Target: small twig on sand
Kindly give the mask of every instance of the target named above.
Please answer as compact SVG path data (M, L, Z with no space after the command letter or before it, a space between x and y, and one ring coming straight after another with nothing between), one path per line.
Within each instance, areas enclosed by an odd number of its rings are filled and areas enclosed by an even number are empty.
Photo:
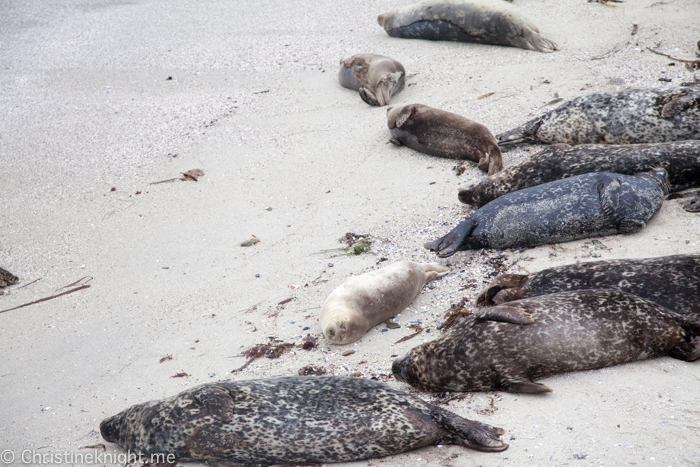
M54 295L37 300L27 303L8 309L0 311L1 314L5 312L10 311L29 306L35 304L50 300L65 295L84 289L91 287L90 285L84 285L55 295Z
M26 284L22 286L17 288L16 290L18 290L26 287L32 284L37 282L38 281L42 279L40 278L38 278L33 281Z
M65 289L73 286L79 283L85 279L89 279L88 280L84 282L86 283L90 281L94 279L93 278L92 276L84 276L76 281L63 287L61 287L55 290L56 291L63 289Z
M654 53L659 55L664 56L672 60L680 62L685 63L688 68L693 69L700 69L700 60L692 60L682 59L676 58L670 55L660 52L649 47L647 47L648 50Z

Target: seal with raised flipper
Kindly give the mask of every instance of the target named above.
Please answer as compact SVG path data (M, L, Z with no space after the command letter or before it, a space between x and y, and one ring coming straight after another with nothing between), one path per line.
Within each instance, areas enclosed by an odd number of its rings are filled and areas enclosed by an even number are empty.
M514 6L501 0L427 0L415 4L406 6L378 16L378 22L385 30L389 36L403 38L468 42L516 47L543 52L552 52L559 49L556 43L540 35L539 29Z
M482 451L496 452L505 450L508 445L499 440L504 430L462 417L379 382L351 377L321 376L317 377L286 377L206 384L195 387L169 398L135 405L101 422L100 430L104 439L132 452L147 455L161 454L169 461L206 461L210 464L278 465L343 462L382 457L432 445L454 444Z
M655 88L633 89L589 94L569 101L513 130L497 135L498 143L502 146L524 142L554 144L563 143L572 145L585 144L635 144L700 139L700 89L688 87L663 87Z
M322 307L320 315L320 323L323 334L333 344L346 344L354 342L364 335L370 328L396 315L409 306L427 282L447 274L450 269L439 263L422 264L409 261L401 261L380 269L349 278L329 295Z
M340 61L339 82L344 87L358 91L363 101L371 106L383 106L389 104L392 97L403 89L405 82L405 70L402 64L392 58L376 54L357 54Z
M521 163L510 167L469 187L459 190L459 201L476 207L480 207L505 194L545 183L587 173L598 172L611 172L632 175L660 168L665 169L668 175L669 189L670 193L700 186L700 139L673 142L624 145L607 145L601 144L572 146L558 143L550 146Z
M664 169L632 176L603 172L580 175L509 193L494 200L482 207L442 238L426 244L426 248L436 251L439 257L449 257L458 251L483 248L494 248L498 249L534 246L608 235L633 233L642 229L661 207L667 188L667 178Z
M678 314L648 300L616 290L595 289L565 292L524 299L493 307L483 308L463 319L441 337L412 349L406 357L395 360L392 369L396 378L424 391L474 391L501 390L511 392L536 393L551 392L550 388L534 380L566 372L596 369L629 362L663 356L670 356L687 362L700 358L700 316Z
M399 146L404 145L420 152L435 156L463 160L470 160L478 163L479 169L491 175L500 171L503 166L501 151L492 133L483 125L454 113L434 108L421 104L409 104L411 105L392 106L387 109L387 123L392 135L390 142Z
M672 311L682 314L694 314L700 316L700 254L691 254L642 259L624 259L586 262L549 268L532 274L500 274L478 294L476 304L480 306L498 305L516 300L566 291L589 289L613 289L632 294L654 302Z

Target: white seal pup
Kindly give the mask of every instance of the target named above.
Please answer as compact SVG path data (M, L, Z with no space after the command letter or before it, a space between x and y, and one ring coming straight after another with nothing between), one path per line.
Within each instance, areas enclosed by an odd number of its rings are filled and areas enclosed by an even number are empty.
M408 261L402 261L378 270L349 278L332 292L323 304L320 316L320 322L323 334L331 343L340 344L352 343L361 337L372 327L396 315L408 307L427 282L447 274L450 269L439 263L422 264Z

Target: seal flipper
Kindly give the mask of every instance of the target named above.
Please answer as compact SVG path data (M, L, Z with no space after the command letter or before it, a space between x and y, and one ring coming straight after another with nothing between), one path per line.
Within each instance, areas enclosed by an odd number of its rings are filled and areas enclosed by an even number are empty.
M524 292L522 288L525 282L529 276L517 274L501 274L482 290L477 297L475 304L478 306L484 306L499 305L506 302L523 298Z
M518 393L528 393L532 394L553 392L553 390L547 386L543 384L533 382L528 380L522 381L510 381L503 385L503 387L507 392Z
M686 92L685 94L678 96L674 98L664 105L661 111L661 117L666 119L674 117L691 108L700 108L700 93L694 93L690 94Z
M439 407L431 406L431 416L436 423L442 428L450 434L447 437L436 444L448 443L455 444L480 451L489 452L499 452L508 448L508 444L504 443L500 438L506 431L502 429L476 421L466 419Z
M599 200L601 208L606 215L612 216L619 205L619 201L621 189L621 183L619 179L615 179L614 181L608 182L601 180L597 182L596 187L599 194Z
M363 87L359 89L359 93L362 100L366 103L371 106L381 106L385 104L380 103L376 96L370 89Z
M625 234L630 234L642 230L646 224L642 221L637 220L633 219L625 219L620 222L618 228L619 232Z
M437 240L425 244L424 247L432 251L436 251L436 254L440 257L448 257L453 255L462 248L461 248L470 234L476 226L476 222L469 218L468 218L443 237Z
M534 323L534 320L530 314L523 310L515 306L503 305L493 307L480 310L474 313L474 317L480 320L484 320L509 323L521 325L526 325Z
M235 404L233 397L229 391L216 385L202 387L195 391L193 396L196 401L206 408L210 415L218 420L228 423L232 420Z
M672 357L681 360L690 362L696 360L700 357L700 337L694 336L691 341L687 342L683 342L677 345L668 355Z

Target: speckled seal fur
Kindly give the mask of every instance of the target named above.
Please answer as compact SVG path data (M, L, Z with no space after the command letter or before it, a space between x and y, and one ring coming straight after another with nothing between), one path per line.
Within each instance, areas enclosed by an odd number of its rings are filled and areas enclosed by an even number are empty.
M527 275L513 274L503 274L498 276L480 292L475 303L482 306L498 305L515 300L567 291L587 289L613 289L639 296L680 314L694 314L700 316L700 254L692 254L643 259L626 259L588 262L555 267Z
M497 174L469 187L459 191L459 200L465 204L480 207L505 194L556 180L593 172L610 172L633 175L659 168L665 169L668 175L669 189L671 193L700 186L700 141L696 140L628 145L583 145L573 146L557 144L548 147L520 164L506 168Z
M518 47L543 52L551 52L559 49L557 45L539 34L539 29L515 7L501 0L427 0L416 4L407 6L378 16L378 22L391 37L468 42Z
M663 88L637 89L589 94L565 103L540 117L534 119L515 129L497 136L500 145L528 142L579 144L629 144L663 142L700 139L700 90L688 87L667 87Z
M439 257L448 257L461 250L484 248L504 249L570 241L584 238L634 232L641 230L660 208L667 190L666 171L660 170L633 176L602 172L576 176L513 192L498 198L479 209L445 236L424 246L429 249L436 251Z
M372 54L357 54L340 61L339 82L344 87L358 91L363 101L371 106L383 106L389 104L392 97L403 89L405 82L405 70L402 64L391 58L382 55Z
M116 443L124 449L143 454L174 454L177 461L200 461L271 465L284 464L343 462L387 456L436 444L454 444L483 451L503 451L508 446L498 438L505 432L501 429L466 419L381 383L359 378L324 376L320 377L289 377L213 383L198 386L166 399L139 404L103 421L100 430L105 440Z
M372 327L398 314L409 306L427 282L447 274L449 270L446 266L436 263L423 264L407 261L402 261L377 270L349 278L329 295L322 307L320 315L320 323L323 334L333 344L347 344L358 340Z
M492 133L483 125L456 114L420 104L411 104L400 106L392 106L387 109L387 123L392 135L390 142L396 145L404 145L420 152L435 156L463 160L471 160L478 163L479 170L487 171L490 176L501 170L503 166L501 151Z
M424 391L468 391L499 390L530 393L550 392L551 388L533 381L564 372L587 370L667 355L689 362L700 357L700 316L680 315L642 298L614 290L577 290L514 301L500 306L479 309L475 314L465 318L441 338L412 349L407 356L393 362L393 372L396 378Z

